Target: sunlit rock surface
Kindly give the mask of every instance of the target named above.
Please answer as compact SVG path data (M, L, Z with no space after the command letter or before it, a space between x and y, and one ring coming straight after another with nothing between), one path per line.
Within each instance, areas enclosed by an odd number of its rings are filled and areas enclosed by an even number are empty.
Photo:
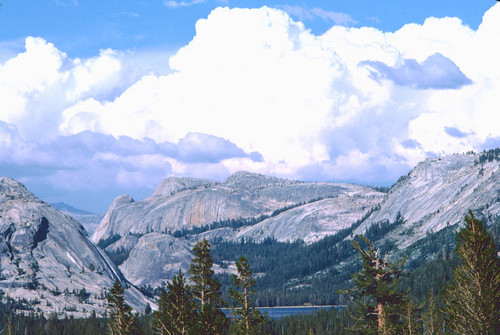
M405 221L389 238L396 241L400 249L413 243L427 234L438 231L449 225L462 224L469 209L473 210L480 218L491 222L500 217L500 175L499 170L500 162L496 160L482 164L478 163L479 154L461 154L429 159L420 163L406 176L401 177L398 183L394 185L381 205L380 210L374 212L354 233L362 233L373 224L385 221L393 222L400 212Z
M192 254L188 245L177 239L169 235L157 233L150 233L141 237L131 250L129 256L125 262L119 266L121 270L128 280L140 287L147 285L154 287L160 286L179 272L187 273L191 263Z
M154 232L164 233L206 225L214 222L232 219L255 217L262 215L269 215L274 211L287 206L310 202L315 199L330 198L349 194L353 195L367 192L371 194L378 193L369 188L355 185L330 183L308 183L293 181L244 172L239 172L229 177L223 184L201 180L197 183L193 181L182 189L180 181L186 179L169 178L163 181L158 190L149 198L136 202L127 195L119 196L113 203L92 238L96 242L109 238L114 235L143 234ZM175 192L170 191L175 188Z
M134 285L143 286L149 285L155 287L160 283L169 280L180 269L187 270L192 257L189 252L195 242L202 238L232 240L249 239L260 241L266 238L272 238L282 241L304 240L310 243L351 225L362 217L374 206L382 201L384 194L376 191L369 187L348 184L330 183L310 183L294 181L245 172L237 172L222 183L202 179L182 178L166 178L149 198L137 202L127 195L119 196L110 207L100 226L93 235L93 241L105 246L108 253L128 258L119 266L124 274ZM200 234L177 240L170 235L174 232L195 227L202 227L212 223L225 220L245 218L255 218L265 215L272 217L253 226L239 229L225 228L209 230ZM276 211L286 207L294 207L278 215L270 216Z
M4 291L6 296L31 300L36 302L35 307L44 312L60 312L82 316L94 311L99 314L104 314L106 304L105 295L116 279L120 280L123 286L128 287L126 294L127 302L137 310L143 310L148 302L136 288L130 286L121 273L108 258L89 238L85 230L77 221L38 199L21 184L11 178L0 178L0 289ZM84 288L87 294L77 295Z
M291 209L238 232L233 240L249 239L256 241L262 241L268 238L274 239L281 242L286 242L298 240L302 240L307 243L311 243L338 232L339 230L347 228L360 219L375 206L379 204L383 197L383 194L366 188L363 192L352 194L346 194L331 198L325 199Z

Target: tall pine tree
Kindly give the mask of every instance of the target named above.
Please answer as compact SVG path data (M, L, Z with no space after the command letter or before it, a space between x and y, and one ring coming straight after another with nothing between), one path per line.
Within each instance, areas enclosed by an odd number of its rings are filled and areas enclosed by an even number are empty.
M197 323L195 327L197 334L215 335L227 333L228 325L228 320L221 308L223 302L220 291L221 285L214 277L214 271L212 270L213 262L210 252L211 251L209 242L205 240L201 240L194 245L193 250L194 257L189 272L192 284L191 289L194 297L198 304Z
M429 291L427 301L427 310L423 313L423 317L424 335L442 335L442 322L440 313L438 311L437 305L435 299L434 293L430 289Z
M253 288L255 284L250 266L246 257L242 256L236 261L236 264L238 275L232 275L233 283L233 288L229 288L230 295L235 301L236 306L232 308L235 319L233 325L233 334L254 335L259 334L261 326L265 320L265 316L261 314L259 310L254 305L254 299L255 289Z
M353 247L360 253L362 265L362 269L351 276L354 282L355 286L348 290L339 292L352 295L356 301L358 307L357 311L358 315L351 329L354 333L371 334L400 334L404 325L402 322L401 313L405 310L406 294L402 293L399 288L399 278L404 275L402 271L402 267L405 263L405 259L392 263L388 262L385 258L383 260L379 253L368 239L363 236L359 236L365 243L367 247L363 249L358 241L352 241Z
M446 324L446 328L456 334L500 334L500 262L496 255L496 249L491 237L484 228L482 221L475 219L471 210L465 218L465 226L457 234L457 245L456 252L461 262L459 266L454 270L454 277L452 281L445 289L443 293L443 300Z
M141 334L138 321L138 315L132 313L132 308L125 302L124 295L124 289L118 280L116 280L108 295L107 295L109 315L108 324L108 330L111 335L137 335Z
M173 277L172 282L167 284L167 291L162 290L158 303L158 310L153 313L153 327L157 334L166 335L183 335L194 334L193 330L194 322L196 315L195 310L195 306L191 292L181 271L179 269L179 274Z

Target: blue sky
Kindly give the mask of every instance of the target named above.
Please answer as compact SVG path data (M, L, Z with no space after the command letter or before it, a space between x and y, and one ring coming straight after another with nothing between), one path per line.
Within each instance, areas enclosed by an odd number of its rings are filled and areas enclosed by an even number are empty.
M137 199L147 197L165 176L188 176L223 180L239 169L300 180L352 182L375 185L390 185L420 161L428 157L500 146L500 95L500 5L495 1L293 1L233 1L229 0L139 1L16 0L0 2L0 175L14 177L47 202L65 201L77 208L103 213L116 196L127 192Z
M409 23L423 23L426 18L431 17L456 16L472 28L477 28L485 11L493 5L494 1L488 0L442 0L438 2L429 0L417 1L406 0L390 1L386 0L380 1L359 0L355 1L242 1L226 0L147 1L93 0L41 0L37 1L21 0L6 0L0 13L0 41L19 41L18 48L24 47L24 37L29 36L39 36L52 43L72 57L86 57L97 55L100 49L136 50L153 49L175 49L189 42L195 34L195 24L198 19L207 17L214 8L221 6L255 8L266 6L285 9L295 19L302 20L311 31L316 34L322 33L336 23L349 25L354 27L369 26L385 31L394 31ZM340 17L335 21L335 15L327 16L331 13L344 14L348 19L344 23ZM323 15L314 9L323 9Z

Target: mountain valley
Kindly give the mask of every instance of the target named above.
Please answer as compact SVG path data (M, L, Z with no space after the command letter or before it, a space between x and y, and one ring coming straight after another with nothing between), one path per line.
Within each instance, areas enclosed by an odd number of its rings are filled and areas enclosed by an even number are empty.
M257 300L260 305L315 304L333 304L346 303L336 289L348 287L349 275L359 267L359 259L349 242L359 234L365 234L389 258L407 257L407 270L417 271L431 261L451 259L455 234L469 208L487 225L498 245L500 232L500 149L488 152L459 154L427 159L403 176L386 192L366 186L335 183L317 183L294 181L240 171L221 182L191 178L166 178L149 198L136 201L126 194L115 199L90 239L79 222L33 196L23 185L9 178L0 178L0 258L0 287L8 296L36 301L37 308L45 312L56 311L64 313L75 310L83 315L93 310L104 311L103 288L109 288L117 278L127 287L127 300L137 310L144 310L146 303L155 304L142 294L152 296L180 270L186 274L191 262L193 245L202 238L211 241L216 274L225 288L229 283L229 275L235 271L234 262L242 254L248 258L257 276ZM74 217L92 215L78 212L73 209ZM85 287L84 298L77 295Z

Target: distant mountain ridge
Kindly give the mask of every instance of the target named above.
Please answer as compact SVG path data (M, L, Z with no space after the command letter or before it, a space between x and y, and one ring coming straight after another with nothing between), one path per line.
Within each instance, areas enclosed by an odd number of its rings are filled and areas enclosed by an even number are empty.
M93 215L95 214L84 210L78 209L66 203L62 202L58 202L56 203L50 203L50 205L59 210L63 212L67 212L82 215Z
M418 164L407 176L403 176L387 193L378 192L373 188L357 185L333 183L310 183L277 178L246 172L238 172L221 182L189 178L166 178L150 198L135 202L129 195L120 196L114 201L93 237L94 241L106 248L106 252L120 259L120 268L127 278L135 278L131 281L138 285L157 286L171 278L172 274L179 269L187 271L190 258L189 250L200 237L215 241L262 241L269 239L286 242L299 240L312 243L358 223L351 235L360 234L375 225L399 223L391 227L382 239L399 248L406 248L431 233L461 222L467 210L471 208L490 220L497 220L500 216L500 198L499 161L495 159L482 159L480 154L469 153L428 159ZM149 238L154 239L157 250L169 250L164 253L158 252L152 256L159 266L148 273L141 264ZM258 217L265 218L250 225L236 226L213 225L218 229L204 229L198 234L194 228L208 225L212 223ZM176 239L172 235L182 229L188 232ZM268 215L279 208L290 208L274 216Z
M59 210L65 214L70 216L74 218L82 224L90 237L98 227L100 223L104 216L101 214L97 214L76 208L70 205L63 202L59 202L57 203L53 203L50 205Z
M257 239L269 237L284 240L304 239L308 241L313 241L335 232L353 223L381 201L385 194L368 187L350 184L328 183L311 183L295 181L241 171L230 176L223 182L189 178L166 178L150 197L137 202L128 195L123 195L115 199L92 238L114 258L124 262L119 265L126 278L135 278L132 282L136 285L150 285L155 287L168 280L180 269L187 270L191 256L189 252L196 237L172 240L171 234L182 229L201 227L215 222L254 218L271 215L275 211L292 205L303 204L293 211L297 214L302 206L301 214L294 217L294 228L287 227L278 218L289 211L268 219L268 223L275 226L269 229L255 226L256 234L247 231L245 226L239 230L230 228L209 232L200 236L234 239L245 238ZM153 238L157 248L185 257L174 262L169 254L156 253L154 257L159 266L149 272L144 272L141 264L144 251L136 250L145 247L149 238ZM172 243L176 246L173 250Z
M7 296L31 300L35 310L83 316L94 310L99 314L104 313L106 289L118 278L127 288L126 301L138 310L143 310L149 300L134 287L155 288L170 280L179 270L187 273L192 257L191 248L199 239L206 238L212 242L216 256L215 270L218 274L233 273L237 250L247 250L257 261L280 250L291 255L285 267L281 264L278 288L270 274L277 259L262 263L259 276L266 284L259 296L272 302L277 297L288 297L290 292L301 293L301 299L323 299L321 292L314 292L315 285L328 282L325 286L347 281L358 261L348 242L358 234L368 234L388 257L408 257L408 263L417 266L437 255L448 257L454 234L469 209L488 226L500 232L500 150L479 154L471 153L426 159L395 183L387 193L365 186L336 183L311 183L284 179L239 171L222 182L192 178L165 178L149 198L136 201L126 194L115 199L90 240L86 231L76 219L92 216L61 204L62 212L38 199L21 184L10 178L0 178L0 288ZM309 259L302 264L291 264L303 250ZM312 256L319 258L310 263Z

